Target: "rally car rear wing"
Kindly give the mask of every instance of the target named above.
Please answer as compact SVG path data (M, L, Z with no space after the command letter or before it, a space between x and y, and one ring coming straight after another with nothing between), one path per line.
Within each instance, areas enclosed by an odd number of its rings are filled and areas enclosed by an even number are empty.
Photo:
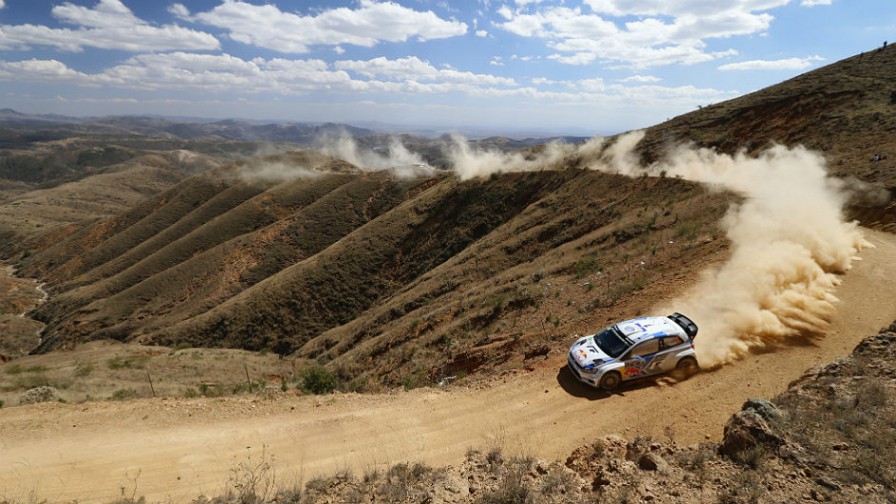
M698 330L697 325L689 318L677 312L675 312L667 317L672 320L682 327L688 336L693 340L697 334Z

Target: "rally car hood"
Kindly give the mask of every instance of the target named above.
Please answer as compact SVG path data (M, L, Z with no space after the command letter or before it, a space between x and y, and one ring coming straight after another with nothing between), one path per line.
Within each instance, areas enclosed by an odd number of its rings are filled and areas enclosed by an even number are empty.
M593 336L586 336L576 341L570 350L570 355L578 364L582 368L588 370L593 369L603 363L612 359L598 347L594 341Z

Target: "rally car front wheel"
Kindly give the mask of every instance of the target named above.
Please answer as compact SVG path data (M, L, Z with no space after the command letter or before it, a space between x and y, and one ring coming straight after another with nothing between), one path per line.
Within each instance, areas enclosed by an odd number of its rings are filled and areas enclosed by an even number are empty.
M608 372L601 377L599 384L600 388L606 391L610 391L616 389L619 385L621 381L621 375L617 372Z

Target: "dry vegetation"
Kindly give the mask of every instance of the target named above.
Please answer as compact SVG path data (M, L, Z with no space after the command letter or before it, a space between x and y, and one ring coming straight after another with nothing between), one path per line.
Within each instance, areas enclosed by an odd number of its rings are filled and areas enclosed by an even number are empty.
M307 366L294 360L282 359L274 354L222 349L190 348L187 344L177 348L126 345L112 341L99 341L82 345L72 351L55 352L44 356L28 356L0 365L0 399L7 407L17 405L29 390L40 387L51 387L59 394L54 398L70 403L98 400L115 400L157 397L213 397L260 392L269 389L279 392L300 393L296 390L304 385L299 369Z

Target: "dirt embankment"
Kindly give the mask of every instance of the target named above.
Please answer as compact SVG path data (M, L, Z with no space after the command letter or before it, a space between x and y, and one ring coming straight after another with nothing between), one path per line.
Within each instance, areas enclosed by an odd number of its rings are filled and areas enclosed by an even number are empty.
M0 493L11 499L35 494L53 500L110 500L121 496L121 487L132 488L151 499L189 500L200 493L215 494L226 482L231 468L251 456L257 461L263 451L274 459L282 479L309 478L347 468L357 473L402 461L421 461L432 465L459 464L469 448L503 447L504 451L547 459L564 459L573 449L606 434L662 436L671 432L679 443L721 440L723 425L748 397L775 397L807 369L848 354L859 341L896 319L896 283L896 235L867 231L867 237L876 247L866 250L835 293L841 299L830 331L823 337L802 346L781 347L674 385L640 384L608 396L575 384L563 369L564 355L552 355L530 374L508 376L488 386L450 390L425 389L381 395L340 395L269 400L254 398L144 400L70 405L48 404L0 409Z

